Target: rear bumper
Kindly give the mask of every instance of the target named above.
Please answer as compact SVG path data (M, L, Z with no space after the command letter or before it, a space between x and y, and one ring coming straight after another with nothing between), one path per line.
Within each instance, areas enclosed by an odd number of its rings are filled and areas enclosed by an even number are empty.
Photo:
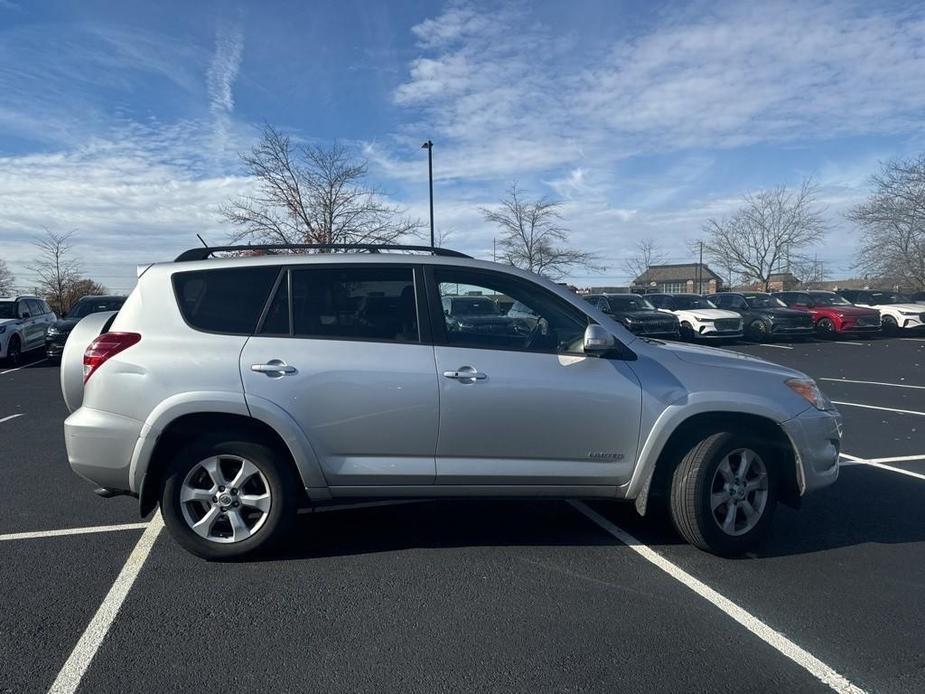
M69 464L77 474L98 486L113 490L132 491L130 481L130 464L134 447L139 437L143 423L136 420L112 413L82 406L69 416L64 422L65 440Z
M785 422L781 425L793 445L797 468L797 482L801 495L832 484L837 480L839 469L838 464L842 431L841 415L836 411L820 411L812 408Z

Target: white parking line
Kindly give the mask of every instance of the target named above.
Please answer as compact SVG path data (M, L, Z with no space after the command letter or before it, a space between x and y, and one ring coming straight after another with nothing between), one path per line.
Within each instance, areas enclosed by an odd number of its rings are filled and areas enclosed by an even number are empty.
M902 384L883 382L877 382L861 380L856 380L840 378L833 378L821 377L816 380L840 383L868 384L875 385L896 387L914 389L920 389L925 390L925 386Z
M892 408L857 403L853 403L833 400L833 404L848 406L870 409L904 414L908 414L921 416L925 416L925 412Z
M36 531L4 534L0 535L0 541L35 539L76 535L119 531L141 529L148 526L148 522L139 522L137 523L131 523L115 525L81 527L43 531Z
M3 423L14 419L19 417L24 416L24 413L20 413L1 418L0 419L0 423Z
M573 507L611 535L676 580L712 604L769 645L798 664L833 690L840 693L863 694L864 691L808 652L736 604L662 556L593 510L582 501L568 501Z
M759 343L759 346L776 348L780 349L793 350L794 348L790 346L781 345L766 343Z
M846 458L851 464L864 465L880 468L919 479L925 480L925 474L918 473L892 466L886 465L878 461L887 460L891 460L897 462L908 459L925 459L925 456L913 456L890 459L865 459L843 453L840 453L841 457Z
M48 694L73 694L79 686L80 682L117 615L120 608L133 584L140 572L163 526L162 517L158 513L150 522L139 540L103 601L57 676Z
M925 338L898 338L901 340L906 341L925 342Z
M0 375L11 373L43 362L47 361L47 357L33 362L11 369L0 371Z
M853 342L843 341L833 341L832 340L833 344L838 344L856 346L870 346L870 343Z

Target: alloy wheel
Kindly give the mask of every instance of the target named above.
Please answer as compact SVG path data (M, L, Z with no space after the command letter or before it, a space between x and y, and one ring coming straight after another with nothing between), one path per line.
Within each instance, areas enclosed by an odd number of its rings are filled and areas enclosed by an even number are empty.
M15 337L11 341L8 347L7 359L10 364L15 366L20 364L21 360L21 349L19 341Z
M819 334L825 337L832 337L836 333L833 321L827 318L822 318L817 322L817 327Z
M765 510L768 499L768 475L765 463L755 451L745 448L740 448L728 453L721 461L714 473L711 485L710 504L711 516L723 533L732 536L738 536L747 533L757 525Z
M208 541L219 543L234 543L243 541L257 533L266 522L272 503L270 487L266 477L254 463L240 456L222 454L197 462L185 477L180 489L180 504L183 518L193 531Z

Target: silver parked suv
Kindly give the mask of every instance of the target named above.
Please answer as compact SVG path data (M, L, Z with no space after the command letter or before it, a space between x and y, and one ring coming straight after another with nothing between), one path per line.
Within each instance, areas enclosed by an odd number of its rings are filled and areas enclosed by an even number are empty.
M735 353L639 338L576 295L534 274L444 250L415 247L338 247L361 252L209 258L225 248L189 250L174 261L143 268L136 287L119 312L88 315L70 334L62 359L61 384L71 412L64 425L70 465L106 496L121 493L139 496L142 515L159 506L172 535L189 551L213 560L257 551L283 534L299 507L359 498L434 497L576 497L633 500L641 513L661 500L685 540L714 553L735 555L764 536L778 500L796 506L803 494L836 481L841 430L839 414L811 379L799 372Z

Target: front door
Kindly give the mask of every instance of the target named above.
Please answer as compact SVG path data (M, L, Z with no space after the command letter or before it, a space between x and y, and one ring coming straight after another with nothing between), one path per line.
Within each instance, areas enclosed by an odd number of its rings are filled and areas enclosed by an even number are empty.
M246 397L260 396L279 405L299 423L320 461L329 485L433 484L438 416L438 393L432 346L420 328L418 291L423 298L420 275L409 265L340 264L336 266L301 265L284 274L257 334L249 339L241 355L241 371Z
M437 484L524 484L541 485L618 484L628 479L637 453L642 393L637 379L624 360L586 356L582 352L582 338L589 319L583 312L538 284L502 272L434 267L428 286L432 298L436 364L440 390L440 424L437 448Z

